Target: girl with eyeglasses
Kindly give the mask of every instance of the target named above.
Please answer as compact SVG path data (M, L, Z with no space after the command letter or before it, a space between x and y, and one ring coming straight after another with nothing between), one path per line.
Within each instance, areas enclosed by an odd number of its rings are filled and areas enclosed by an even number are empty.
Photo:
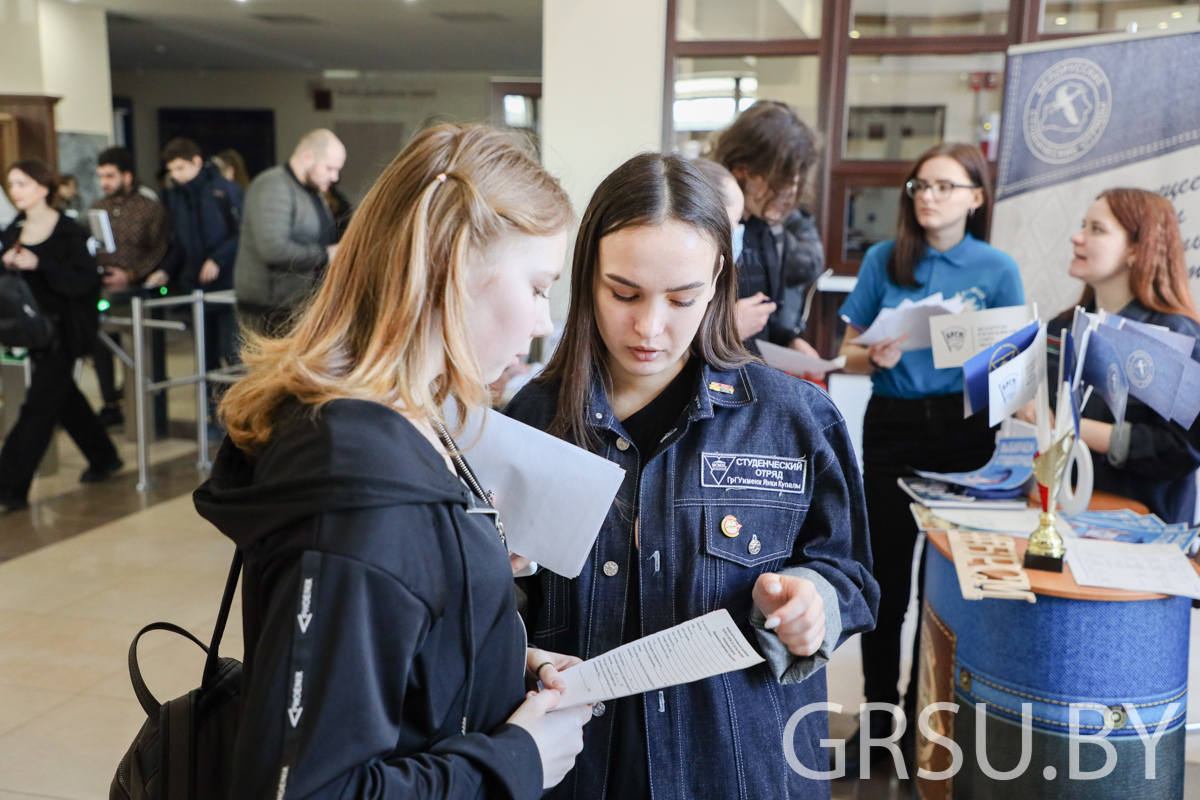
M902 626L910 597L912 565L918 530L909 509L910 497L897 485L897 478L913 475L912 469L949 472L979 468L991 457L996 443L985 413L963 419L962 369L935 369L931 349L903 351L903 337L867 347L850 344L855 329L867 329L882 309L897 307L905 298L915 302L939 292L946 298L961 297L969 311L1024 304L1024 295L1016 261L986 243L993 197L986 159L976 146L949 142L930 149L917 160L907 178L901 198L896 238L876 244L866 252L855 288L839 311L850 327L840 352L847 357L846 372L872 375L873 390L863 427L864 482L875 574L882 595L876 628L861 638L866 701L898 704ZM903 743L910 743L915 732L917 657L915 652L904 706L908 723ZM891 716L877 713L867 722L872 737L887 736L892 730ZM847 760L857 760L857 741L847 746ZM886 749L873 748L874 757L886 756ZM856 764L847 773L858 774Z

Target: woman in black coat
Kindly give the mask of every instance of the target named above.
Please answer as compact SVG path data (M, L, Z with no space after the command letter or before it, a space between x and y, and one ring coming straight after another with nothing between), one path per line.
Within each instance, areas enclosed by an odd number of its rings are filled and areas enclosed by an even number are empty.
M73 380L74 361L91 354L98 326L98 307L101 277L87 246L87 235L74 221L50 207L58 186L53 172L39 160L27 160L15 163L8 171L9 192L20 214L0 236L3 268L24 278L43 313L55 320L56 340L47 350L34 353L32 381L18 419L0 451L0 508L11 511L27 507L27 494L35 472L52 438L55 423L63 426L86 457L90 467L80 476L83 483L105 480L124 466L102 423Z

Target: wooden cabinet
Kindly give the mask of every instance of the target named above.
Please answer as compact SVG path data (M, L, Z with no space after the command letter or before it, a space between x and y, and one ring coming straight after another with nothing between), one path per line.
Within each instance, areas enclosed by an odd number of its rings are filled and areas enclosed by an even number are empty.
M34 95L0 95L0 155L4 167L18 159L31 158L41 159L53 168L58 168L58 151L54 115L54 107L60 98ZM15 132L15 145L11 140Z

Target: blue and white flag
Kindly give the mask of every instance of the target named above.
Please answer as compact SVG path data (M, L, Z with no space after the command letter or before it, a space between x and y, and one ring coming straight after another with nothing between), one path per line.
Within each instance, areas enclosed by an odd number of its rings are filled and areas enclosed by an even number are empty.
M1088 327L1083 333L1081 347L1081 382L1093 387L1095 392L1105 401L1113 416L1115 425L1121 425L1124 420L1129 391L1129 387L1119 354L1111 342L1097 334L1098 326L1094 329Z
M1038 335L1040 325L1035 322L978 353L963 364L964 382L964 416L969 417L989 406L989 374L1015 358L1028 349Z
M1140 400L1164 418L1175 421L1189 429L1200 411L1200 392L1194 391L1200 384L1200 365L1162 341L1128 325L1122 328L1100 325L1093 330L1089 347L1095 346L1097 339L1107 340L1115 352L1126 379L1129 394ZM1185 395L1184 390L1189 387L1194 389Z
M1196 344L1196 337L1180 333L1161 327L1129 319L1119 315L1100 311L1098 316L1102 324L1119 329L1127 328L1138 331L1162 342L1185 357L1191 358Z

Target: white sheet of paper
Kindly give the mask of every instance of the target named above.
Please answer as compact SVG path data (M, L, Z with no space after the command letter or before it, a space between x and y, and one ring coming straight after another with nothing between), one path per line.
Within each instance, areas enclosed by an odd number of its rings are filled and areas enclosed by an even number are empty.
M994 510L950 509L936 509L936 516L957 526L975 530L1003 533L1014 537L1027 538L1040 524L1040 509L1034 508L1015 510ZM1055 528L1063 538L1075 538L1074 532L1062 515L1057 514Z
M931 342L929 321L932 317L947 314L959 314L963 309L963 302L960 298L943 299L941 293L936 293L916 303L906 300L896 307L882 309L870 327L850 343L868 347L888 339L894 339L905 333L909 337L898 346L901 351L909 351L931 347Z
M807 373L819 373L823 374L844 368L846 361L845 356L840 356L832 360L827 360L814 357L788 347L783 347L766 341L758 340L757 345L767 365L792 375L801 376Z
M1076 583L1083 586L1153 592L1200 599L1200 578L1187 557L1177 546L1170 544L1134 544L1091 539L1073 539L1067 546L1066 558Z
M623 469L608 460L489 409L482 434L478 434L480 417L473 417L458 440L471 467L485 490L493 493L510 549L565 577L574 579L581 571L625 474Z
M1027 305L995 308L955 315L938 315L929 319L932 351L935 369L962 367L966 360L1010 335L1028 326L1033 318Z
M1025 350L988 374L989 394L989 424L995 426L1033 399L1040 383L1046 381L1046 327L1043 323L1034 339Z
M695 681L732 671L744 669L764 661L745 638L725 608L710 613L619 647L560 673L567 686L558 708L564 708L637 694Z

